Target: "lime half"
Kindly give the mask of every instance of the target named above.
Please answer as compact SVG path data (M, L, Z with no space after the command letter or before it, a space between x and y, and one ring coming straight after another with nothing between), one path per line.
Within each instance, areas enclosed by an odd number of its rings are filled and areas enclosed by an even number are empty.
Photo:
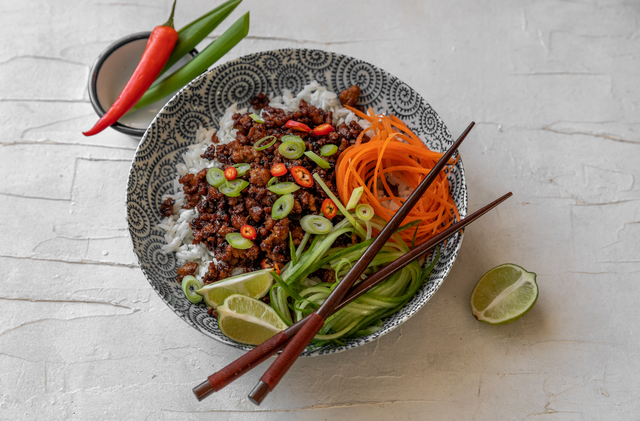
M258 345L270 338L279 332L287 328L287 326L272 308L263 302L243 295L231 295L216 310L218 314L218 322L220 330L228 337L237 342L250 345Z
M505 324L513 321L521 317L533 307L537 299L539 291L536 281L536 274L525 270L521 267L511 264L503 264L488 271L477 283L471 295L470 302L472 312L477 320L491 324Z
M223 303L226 298L235 294L239 294L254 298L261 298L266 295L273 283L273 278L271 274L272 269L267 269L247 273L225 279L205 286L195 291L204 297L205 302L211 307L216 308Z

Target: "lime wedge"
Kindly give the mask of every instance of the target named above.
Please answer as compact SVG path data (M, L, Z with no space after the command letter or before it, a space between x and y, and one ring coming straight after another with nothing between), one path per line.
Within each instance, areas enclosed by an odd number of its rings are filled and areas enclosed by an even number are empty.
M266 270L255 271L224 279L224 280L209 284L198 290L196 292L204 297L205 302L211 307L216 308L228 297L235 294L239 294L254 298L260 298L266 295L273 283L273 278L271 274L272 269L264 269Z
M283 322L272 308L263 302L243 295L231 295L224 301L223 305L218 306L216 310L218 314L218 324L221 331L228 337L237 342L250 345L258 345L270 338L279 332L287 328L287 325Z
M521 317L533 307L539 294L535 273L528 272L521 267L511 264L503 264L488 271L477 283L471 295L470 302L472 312L476 319L491 324L505 324L513 321Z

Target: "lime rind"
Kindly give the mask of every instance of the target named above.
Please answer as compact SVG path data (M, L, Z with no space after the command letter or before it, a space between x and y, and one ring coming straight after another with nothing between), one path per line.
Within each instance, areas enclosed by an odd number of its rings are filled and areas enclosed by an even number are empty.
M242 344L253 345L258 345L287 327L272 308L261 301L241 295L232 295L226 299L222 305L218 307L218 325L222 333L231 339Z
M216 308L222 304L226 298L234 294L238 294L257 299L265 296L273 284L274 280L271 274L272 269L267 269L256 271L235 276L207 285L195 291L202 296L207 304L211 307Z
M539 293L535 273L527 271L519 266L511 264L505 264L496 267L487 272L477 283L471 295L470 304L473 315L478 320L490 324L496 325L509 323L518 319L528 312L536 303Z

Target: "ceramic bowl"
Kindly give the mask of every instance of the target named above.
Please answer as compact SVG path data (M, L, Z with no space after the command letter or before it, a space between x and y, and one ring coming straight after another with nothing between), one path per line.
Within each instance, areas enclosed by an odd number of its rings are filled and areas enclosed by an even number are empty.
M237 348L246 350L251 348L234 342L219 332L216 319L207 314L207 306L189 303L176 280L176 258L174 254L163 254L161 248L164 244L163 232L156 226L161 219L159 211L163 194L172 194L177 162L181 162L181 156L196 139L196 132L200 127L215 128L227 108L235 103L247 108L249 99L259 93L281 95L284 88L296 93L313 80L337 93L356 83L362 90L358 105L398 116L433 150L443 152L453 143L451 135L444 123L423 97L401 80L372 64L340 54L317 50L287 49L251 54L219 66L198 77L176 94L159 113L146 132L136 152L128 180L127 207L128 227L140 266L151 285L167 305L184 321L208 337ZM365 337L347 340L344 345L329 345L315 349L308 349L301 355L308 356L335 353L361 346L391 331L415 314L435 293L449 272L461 247L462 235L458 234L447 242L438 264L428 280L408 304L395 314L385 320L382 330ZM467 192L462 161L460 159L448 176L451 184L452 194L462 218L467 214Z
M90 101L98 117L102 117L115 101L133 73L142 56L151 32L140 32L123 37L106 48L98 57L92 67L89 78L88 89ZM111 127L119 132L141 138L153 119L172 95L162 99L139 110L130 113L122 117ZM167 76L193 58L198 52L194 49L191 53L179 61L162 76Z

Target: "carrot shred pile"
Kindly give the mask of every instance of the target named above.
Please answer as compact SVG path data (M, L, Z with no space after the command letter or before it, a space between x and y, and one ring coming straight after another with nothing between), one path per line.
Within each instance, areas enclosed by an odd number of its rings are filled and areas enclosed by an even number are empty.
M382 204L386 202L394 202L398 209L406 200L396 194L390 185L387 176L394 175L414 190L444 154L430 150L401 120L394 116L376 115L370 107L367 114L347 106L359 117L370 122L374 134L369 142L361 143L366 130L361 133L355 144L341 153L336 165L336 182L341 202L347 203L354 189L363 185L364 191L361 202L370 204L378 216L388 221L397 213ZM402 223L406 224L416 220L420 220L415 238L415 245L423 243L431 237L450 226L455 220L460 220L458 209L451 195L446 174L448 170L446 166ZM401 236L410 247L416 228L401 231ZM454 165L458 160L449 160L448 165Z

